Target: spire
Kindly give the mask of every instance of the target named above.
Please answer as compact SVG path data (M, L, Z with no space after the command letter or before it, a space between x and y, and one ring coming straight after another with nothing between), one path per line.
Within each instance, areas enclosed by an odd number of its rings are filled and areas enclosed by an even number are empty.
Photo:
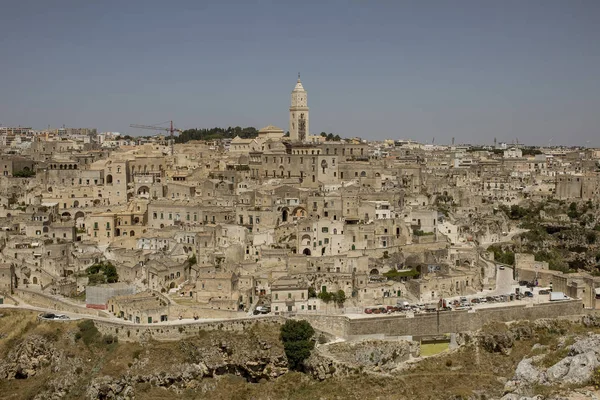
M295 92L300 91L304 92L306 90L303 87L303 86L300 79L300 72L298 72L298 78L297 83L293 91Z

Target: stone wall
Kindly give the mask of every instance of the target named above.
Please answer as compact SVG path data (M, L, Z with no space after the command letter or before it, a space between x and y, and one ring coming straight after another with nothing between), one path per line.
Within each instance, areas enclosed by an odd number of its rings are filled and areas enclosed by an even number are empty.
M340 337L347 337L348 333L348 317L337 315L306 315L296 315L296 319L304 320L309 322L315 330L321 331Z
M478 330L484 325L494 321L505 322L517 320L533 320L543 318L571 317L585 313L580 300L571 300L559 302L538 304L528 306L520 305L481 309L475 312L461 311L454 311L426 314L419 314L414 317L408 318L402 315L351 318L341 315L296 315L295 318L308 321L317 330L348 339L359 337L379 335L394 336L416 336ZM229 320L189 322L173 322L169 324L134 324L123 321L115 321L95 320L94 323L102 334L118 336L119 340L126 341L161 340L165 341L181 339L194 336L201 332L217 330L227 332L242 332L253 327L257 323L282 325L286 318L275 316L268 316Z
M26 303L33 306L51 309L58 311L68 312L80 314L84 314L94 316L107 316L106 313L98 310L85 308L84 306L80 307L66 302L46 294L37 292L29 291L21 289L14 289L14 295L16 298L21 299Z
M315 328L341 337L350 338L361 336L381 334L389 336L412 336L438 334L478 330L484 325L494 321L505 322L517 320L533 320L543 318L554 318L564 316L579 315L583 313L582 301L578 300L528 305L518 305L480 309L475 312L461 311L453 311L425 314L419 314L409 318L403 315L397 315L356 318L349 318L345 316L329 316L321 315L297 316L297 318L309 321Z
M120 341L131 341L158 340L165 341L178 340L198 335L200 332L217 330L227 332L242 332L253 327L256 323L281 325L285 321L282 317L271 316L267 317L259 317L231 320L227 320L204 322L186 322L167 324L132 324L116 321L94 320L96 327L102 334L117 336Z

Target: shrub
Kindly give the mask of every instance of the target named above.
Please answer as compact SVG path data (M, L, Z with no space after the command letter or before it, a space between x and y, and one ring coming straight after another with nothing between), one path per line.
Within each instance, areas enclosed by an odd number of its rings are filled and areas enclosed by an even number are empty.
M118 342L118 338L116 336L108 335L104 335L103 338L104 343L107 344L117 343Z
M600 368L596 368L590 380L590 384L596 388L597 391L600 387Z
M85 320L78 323L79 332L76 333L75 337L78 341L78 339L82 339L84 343L88 346L98 341L100 337L100 333L92 320Z

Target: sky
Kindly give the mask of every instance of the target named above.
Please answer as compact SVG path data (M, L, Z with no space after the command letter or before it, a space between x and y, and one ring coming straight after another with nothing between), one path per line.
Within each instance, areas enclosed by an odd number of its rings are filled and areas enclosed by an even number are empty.
M539 145L584 145L600 147L600 0L509 0L337 1L185 0L163 1L0 0L0 126L62 127L88 127L137 135L156 133L130 128L130 124L152 125L172 119L179 129L237 126L263 127L272 124L288 130L290 96L299 72L308 95L311 134L324 132L372 140L389 139L411 139L426 143L457 143L490 144L494 140Z

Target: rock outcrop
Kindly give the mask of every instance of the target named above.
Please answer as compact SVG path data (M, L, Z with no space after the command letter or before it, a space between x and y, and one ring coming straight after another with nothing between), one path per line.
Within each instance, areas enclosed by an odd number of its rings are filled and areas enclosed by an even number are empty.
M572 385L584 385L590 382L600 365L600 335L591 333L588 337L581 338L571 345L566 347L566 355L548 367L544 368L544 361L547 361L546 357L552 357L552 352L523 359L518 365L514 377L506 383L505 388L506 395L503 399L508 400L529 394L531 388L536 385L556 386L561 387ZM561 354L558 348L554 355Z
M389 372L395 369L402 363L413 357L419 357L420 347L418 343L409 341L365 340L366 341L333 343L326 345L318 346L304 363L306 371L321 381L332 376L346 375L358 372Z

